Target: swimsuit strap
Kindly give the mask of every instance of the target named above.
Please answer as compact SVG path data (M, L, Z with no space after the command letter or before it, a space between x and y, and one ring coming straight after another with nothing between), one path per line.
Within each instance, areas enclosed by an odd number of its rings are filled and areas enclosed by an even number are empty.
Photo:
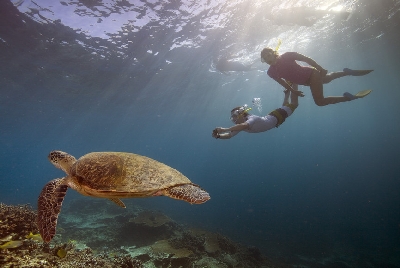
M271 115L277 118L277 122L276 127L279 127L285 120L288 116L287 112L283 109L279 108L269 113L269 115Z

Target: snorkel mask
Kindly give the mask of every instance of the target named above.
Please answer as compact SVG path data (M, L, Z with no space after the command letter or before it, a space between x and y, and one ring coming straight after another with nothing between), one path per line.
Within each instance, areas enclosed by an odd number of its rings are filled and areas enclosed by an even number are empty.
M244 117L242 116L253 108L248 108L248 106L249 105L245 104L244 105L232 112L231 115L230 120L234 123L236 124L237 120L241 117Z

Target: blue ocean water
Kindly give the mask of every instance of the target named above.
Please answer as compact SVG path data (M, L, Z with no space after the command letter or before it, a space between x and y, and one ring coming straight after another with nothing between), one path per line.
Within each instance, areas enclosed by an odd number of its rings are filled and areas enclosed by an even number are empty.
M400 99L399 1L186 1L99 1L95 5L82 1L8 1L2 1L0 36L1 59L0 74L0 202L11 204L31 204L35 207L40 190L50 179L64 177L63 172L54 168L46 159L50 150L63 150L77 157L93 151L126 151L148 156L177 169L210 193L212 199L203 205L191 205L164 197L126 200L127 206L137 204L159 209L178 221L217 231L241 243L258 247L268 257L294 264L300 259L314 260L318 264L331 257L361 267L400 267L400 164L400 124L398 103ZM296 51L311 57L329 71L339 71L345 67L375 70L365 77L345 77L325 85L325 95L340 95L347 91L354 93L366 89L373 89L372 93L364 99L323 107L315 106L308 87L299 87L306 95L293 115L279 128L260 134L241 133L231 140L215 140L210 135L216 126L229 127L230 109L246 103L250 105L253 97L261 97L264 114L280 107L283 96L281 87L264 73L268 66L259 62L259 53L264 46L276 46L279 38L283 41L279 52ZM308 25L302 25L298 21L276 22L272 16L288 9L302 6L321 12L312 15ZM228 54L236 61L252 65L256 70L223 74L215 68L215 59ZM345 19L337 17L340 10L347 10L350 15ZM79 195L68 191L65 203Z

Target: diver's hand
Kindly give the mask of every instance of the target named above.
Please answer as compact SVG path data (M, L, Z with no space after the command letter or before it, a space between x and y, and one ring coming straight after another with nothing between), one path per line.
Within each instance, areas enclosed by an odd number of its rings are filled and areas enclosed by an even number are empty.
M322 68L322 69L319 70L321 77L325 77L327 75L328 71L327 70Z
M220 137L218 130L219 129L221 128L215 128L212 133L212 137L217 139L218 138Z
M292 94L294 94L298 96L303 97L305 96L302 91L295 90L297 91L292 91Z

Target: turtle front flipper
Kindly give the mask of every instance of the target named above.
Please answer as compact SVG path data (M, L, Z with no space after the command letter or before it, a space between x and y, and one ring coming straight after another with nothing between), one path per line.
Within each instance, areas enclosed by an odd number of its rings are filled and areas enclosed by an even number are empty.
M55 179L47 183L42 190L39 196L38 201L38 221L37 221L40 233L42 238L46 243L50 242L56 233L56 228L58 216L61 210L62 203L66 194L68 187L65 183L65 179L63 178L61 179Z
M192 204L201 204L209 200L210 198L209 194L198 186L194 184L184 184L182 185L175 186L165 189L163 192L164 195L175 199L182 200L188 202Z

